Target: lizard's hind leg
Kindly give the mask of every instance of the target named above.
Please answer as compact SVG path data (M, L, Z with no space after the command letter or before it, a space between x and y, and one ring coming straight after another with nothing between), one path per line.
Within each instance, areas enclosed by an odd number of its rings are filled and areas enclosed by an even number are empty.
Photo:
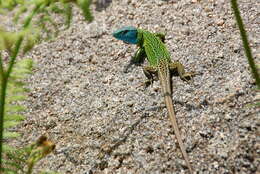
M165 42L165 38L166 34L164 33L154 33L154 35L158 37L164 44Z
M143 69L143 71L145 75L148 79L149 80L145 81L145 86L147 87L152 84L155 79L156 81L155 76L157 79L157 69L153 67L149 66L145 66Z
M191 80L192 78L195 74L194 72L185 72L185 68L184 67L179 61L174 61L176 62L173 62L169 64L169 68L172 73L176 73L177 72L181 79L185 81Z

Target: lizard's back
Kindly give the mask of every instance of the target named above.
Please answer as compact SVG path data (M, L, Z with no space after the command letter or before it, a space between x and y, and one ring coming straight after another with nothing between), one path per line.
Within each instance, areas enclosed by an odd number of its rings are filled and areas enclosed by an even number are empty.
M170 60L170 54L163 42L160 39L150 32L145 30L138 31L142 33L143 40L143 44L150 66L157 66L161 60L171 61Z

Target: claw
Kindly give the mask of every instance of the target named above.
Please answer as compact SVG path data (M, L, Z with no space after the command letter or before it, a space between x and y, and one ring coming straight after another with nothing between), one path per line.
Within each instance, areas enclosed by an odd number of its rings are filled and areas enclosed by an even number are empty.
M145 89L146 88L153 84L153 79L151 79L144 82L145 85Z
M188 81L192 79L192 77L194 77L196 73L194 72L190 72L183 74L180 78L185 81Z
M151 80L147 80L136 87L138 87L138 88L142 86L144 86L145 89L149 87L151 85L153 85L154 80L150 79Z

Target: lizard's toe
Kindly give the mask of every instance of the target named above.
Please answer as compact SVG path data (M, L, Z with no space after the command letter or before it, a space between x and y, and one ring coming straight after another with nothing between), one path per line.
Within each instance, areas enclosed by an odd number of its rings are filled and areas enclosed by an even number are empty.
M182 78L181 79L185 81L188 81L192 79L192 77L193 77L197 74L194 72L188 72L190 73L186 73L180 77Z

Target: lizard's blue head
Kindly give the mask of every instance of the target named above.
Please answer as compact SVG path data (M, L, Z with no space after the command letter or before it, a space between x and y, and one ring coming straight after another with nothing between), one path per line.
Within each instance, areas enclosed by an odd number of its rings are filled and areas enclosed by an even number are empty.
M127 43L133 44L137 44L138 40L138 36L137 38L138 33L137 29L135 27L129 26L128 27L124 27L115 31L113 34L113 35L116 39L121 40Z

